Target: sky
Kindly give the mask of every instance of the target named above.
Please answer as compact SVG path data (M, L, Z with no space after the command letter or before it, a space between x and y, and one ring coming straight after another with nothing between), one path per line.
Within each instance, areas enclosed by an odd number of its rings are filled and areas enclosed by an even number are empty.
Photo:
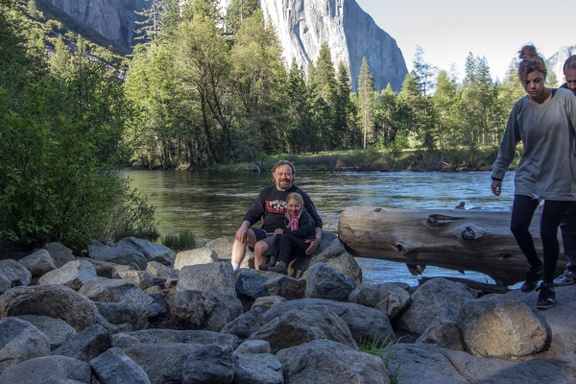
M511 61L524 44L531 42L546 59L558 51L561 46L576 46L576 22L569 17L576 12L576 0L550 0L546 1L522 0L356 0L360 7L372 17L378 26L395 39L402 53L409 71L411 70L416 47L420 46L423 51L423 59L426 63L447 71L454 67L458 79L463 79L466 57L471 53L476 57L484 57L489 65L492 78L503 80Z

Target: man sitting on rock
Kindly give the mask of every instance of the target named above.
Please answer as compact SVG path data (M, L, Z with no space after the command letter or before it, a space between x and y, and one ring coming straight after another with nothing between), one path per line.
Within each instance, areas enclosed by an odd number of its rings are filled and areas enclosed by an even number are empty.
M238 269L246 254L246 247L251 246L254 251L254 266L256 270L263 263L266 254L272 243L274 230L285 226L284 222L286 210L286 198L290 193L297 192L302 196L306 209L315 221L315 237L311 240L305 240L310 244L306 251L306 255L312 255L319 245L322 234L322 220L318 214L314 205L308 195L299 188L293 185L295 174L295 167L290 161L280 160L273 166L272 175L275 184L267 187L260 192L252 206L245 216L241 226L236 233L232 249L231 263L234 270ZM264 221L261 228L251 227L261 219Z

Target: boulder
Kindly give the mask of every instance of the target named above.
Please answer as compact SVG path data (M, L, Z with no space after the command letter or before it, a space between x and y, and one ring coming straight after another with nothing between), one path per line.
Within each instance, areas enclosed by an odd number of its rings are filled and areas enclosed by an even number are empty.
M97 277L96 271L92 264L85 260L74 260L67 263L62 267L52 271L50 271L40 277L38 281L40 285L47 285L54 284L66 286L74 290L80 289L85 282L89 280Z
M179 270L186 266L201 264L206 264L220 261L219 260L216 251L206 247L188 250L177 253L174 263L174 268Z
M22 315L13 317L26 321L34 326L48 337L50 345L50 349L53 350L59 347L65 342L74 338L77 334L76 330L69 325L63 320L46 316L26 315Z
M15 287L0 296L0 318L5 318L10 316L29 315L47 316L63 320L78 332L83 330L95 324L100 324L106 327L110 325L100 314L94 302L77 292L68 287L57 285L39 285L41 286L21 287Z
M243 313L243 309L242 304L239 299L232 295L218 292L202 291L188 291L175 292L170 303L171 313L174 319L175 324L178 328L191 329L204 329L214 331L219 331L228 323Z
M98 324L97 324L85 329L77 334L74 338L67 341L58 348L53 351L51 355L58 355L65 356L88 362L88 361L104 352L111 347L110 334L105 328Z
M545 325L532 311L527 304L514 300L505 300L491 296L491 298L472 300L465 303L462 308L458 321L464 345L467 351L476 356L490 356L497 357L524 356L533 354L543 351L548 341L548 336Z
M336 268L322 262L319 262L314 264L303 273L302 278L306 283L305 293L304 297L309 298L319 298L338 301L346 301L349 295L356 287L356 282L350 277L343 274Z
M220 292L230 295L236 296L235 286L232 267L230 263L224 262L193 265L183 267L180 271L178 280L177 291L192 290Z
M357 285L355 289L348 295L348 301L362 305L376 308L388 316L391 320L397 317L410 303L410 295L406 289L398 284L392 283L370 284L362 283Z
M55 263L49 252L45 249L41 249L34 252L29 255L22 258L17 261L29 270L33 277L39 277L50 271L54 270L58 268Z
M276 355L283 365L287 383L304 383L327 384L339 383L354 384L376 383L389 384L390 380L387 369L382 358L370 354L357 351L354 347L328 340L314 340L308 343L281 350Z
M118 383L135 384L151 384L147 374L143 369L130 358L119 348L111 348L89 361L91 367L97 378L101 384L114 384Z
M307 307L285 311L264 324L259 330L250 335L249 340L264 340L269 343L274 353L279 350L307 343L313 340L331 340L341 344L345 344L357 349L358 345L354 339L347 324L332 308L324 306L317 307Z
M397 327L414 333L421 334L429 327L435 323L442 321L457 322L462 306L468 301L475 299L464 284L455 282L442 278L435 278L429 280L418 288L411 296L411 301L410 305L403 314L395 319Z
M91 383L91 369L89 364L83 361L68 357L62 356L43 356L34 358L12 365L6 369L0 377L0 384L13 384L17 383L36 384L87 384Z
M58 269L63 266L67 263L71 261L75 260L75 256L73 254L72 250L62 244L58 242L52 242L44 245L42 248L48 251L55 264Z
M11 287L24 285L25 286L29 285L31 281L32 277L31 273L25 266L14 260L10 259L0 260L0 295L10 289Z
M11 317L0 320L0 374L10 366L36 357L45 356L50 354L50 345L48 337L31 324L21 319Z

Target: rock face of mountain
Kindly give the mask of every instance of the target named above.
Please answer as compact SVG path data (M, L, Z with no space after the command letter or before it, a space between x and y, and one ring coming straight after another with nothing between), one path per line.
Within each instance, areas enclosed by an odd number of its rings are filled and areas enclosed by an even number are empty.
M376 25L372 18L359 7L355 0L261 0L261 6L265 15L275 26L282 44L287 66L295 57L299 66L306 67L317 60L321 45L326 41L329 45L335 67L342 61L349 67L353 89L355 90L363 56L366 58L374 79L375 90L383 90L389 82L395 91L399 91L407 71L403 56L394 39ZM134 32L138 16L135 11L139 12L151 6L151 1L143 0L51 0L54 5L59 7L71 16L88 25L104 36L126 47L134 46ZM225 9L231 0L220 0L221 7Z
M553 72L556 74L559 84L565 83L564 82L563 66L566 59L570 56L576 54L576 46L565 47L563 46L553 55L547 60L548 71Z
M61 9L71 16L94 29L102 35L126 47L131 47L134 43L134 31L137 26L134 22L138 19L138 15L134 11L139 12L150 7L151 1L143 0L51 0L53 4Z
M275 26L284 50L285 58L289 66L294 57L298 65L306 67L317 59L321 46L324 42L328 43L335 66L340 62L344 62L350 69L352 84L355 90L363 57L366 57L371 72L374 78L374 86L377 91L384 89L389 82L394 90L399 91L407 71L403 56L394 39L376 25L372 17L363 11L355 0L261 0L261 5L266 19L270 19Z

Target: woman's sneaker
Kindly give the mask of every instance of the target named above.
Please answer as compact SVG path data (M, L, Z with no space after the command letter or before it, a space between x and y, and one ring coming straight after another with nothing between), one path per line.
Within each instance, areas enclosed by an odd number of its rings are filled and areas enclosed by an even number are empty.
M576 273L573 272L567 269L566 269L563 274L557 277L554 281L554 285L558 286L562 286L571 285L576 283Z
M529 292L533 291L536 287L539 280L542 279L543 275L543 268L541 265L541 267L535 270L531 268L530 267L526 273L526 280L521 287L521 291L524 292Z
M546 309L551 307L555 305L555 287L553 283L544 283L543 281L537 289L540 292L538 297L537 306L538 309Z

